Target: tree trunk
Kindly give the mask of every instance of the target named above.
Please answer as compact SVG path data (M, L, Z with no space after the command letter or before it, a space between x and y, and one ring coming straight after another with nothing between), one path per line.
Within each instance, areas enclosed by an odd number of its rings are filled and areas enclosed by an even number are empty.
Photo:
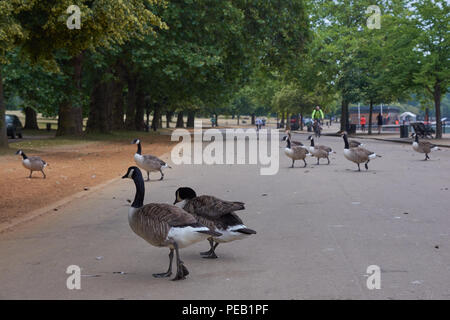
M300 113L300 129L302 132L304 127L303 122L303 113Z
M349 114L348 110L349 102L344 99L343 98L341 105L341 115L340 130L343 131L347 131L349 121L348 123L348 120Z
M144 131L145 125L144 119L145 109L145 94L141 88L138 88L136 95L136 101L135 122L134 126L135 130L140 131Z
M170 128L170 123L172 120L172 119L174 112L172 111L166 111L166 128Z
M240 115L237 115L237 125L240 125Z
M441 111L441 107L440 109L441 101L441 85L440 81L437 81L434 87L434 102L435 106L436 124L436 131L435 138L439 139L442 138L442 132Z
M368 135L371 135L372 133L372 126L373 110L373 101L372 99L370 100L369 115L368 131Z
M137 80L135 76L133 75L128 75L127 79L128 87L128 89L126 111L125 128L128 130L134 130L135 128L135 115L136 111L137 93Z
M176 129L177 128L184 128L183 111L179 111L177 115Z
M251 114L251 124L254 125L255 125L255 114L253 114L255 113Z
M119 60L116 65L115 70L115 75L117 79L114 83L113 99L112 120L112 130L121 130L125 128L124 123L124 97L123 93L126 81L125 76L125 70L123 64L121 60Z
M155 103L154 106L154 112L152 121L152 125L151 126L153 131L156 131L159 127L160 122L160 118L161 110L160 112L161 107L159 103Z
M151 110L149 106L147 104L146 111L146 117L145 128L146 132L149 132L150 126L150 118Z
M57 136L70 135L81 135L83 132L83 119L82 106L73 106L71 99L63 101L59 109L58 116L58 129L56 134ZM68 81L67 85L75 88L78 93L80 92L81 88L81 79L82 65L83 55L79 54L78 56L72 57L69 62L73 72L72 75L71 80ZM73 88L68 88L69 92Z
M286 124L286 130L290 130L291 129L290 122L290 115L288 111L286 114L287 119Z
M285 124L285 114L283 110L282 115L281 123L280 124L281 128L284 128Z
M218 114L216 113L214 113L215 119L215 125L217 128L218 124Z
M90 99L90 109L86 132L91 133L95 132L106 133L110 133L112 126L112 115L113 105L114 101L112 100L114 88L115 90L114 82L110 80L108 81L103 81L99 78L94 86Z
M0 149L7 149L8 147L7 126L5 120L5 114L6 108L4 102L3 90L2 69L2 65L0 65Z
M121 81L117 81L114 85L113 97L112 116L112 129L115 130L120 130L124 129L124 98L123 93L124 83Z
M38 124L37 121L37 114L35 110L33 108L29 107L25 107L24 109L25 115L25 122L24 129L35 130L39 130Z
M195 120L195 111L190 110L189 112L188 110L187 124L187 128L194 128Z

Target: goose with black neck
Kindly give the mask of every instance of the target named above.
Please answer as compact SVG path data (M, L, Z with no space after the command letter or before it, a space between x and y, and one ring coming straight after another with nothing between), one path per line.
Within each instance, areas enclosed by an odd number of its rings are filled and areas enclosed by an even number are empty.
M175 250L176 258L177 273L173 280L180 280L185 279L189 272L180 258L179 249L184 248L197 242L205 240L212 236L218 237L222 234L212 230L197 221L194 216L182 209L176 206L162 203L152 203L144 205L145 188L143 176L139 168L133 166L128 168L127 173L121 178L129 178L134 181L136 188L136 192L134 200L129 210L128 219L131 229L139 236L152 245L158 247L167 247L170 249L169 256L169 267L167 271L163 273L152 274L158 278L172 276L172 265Z

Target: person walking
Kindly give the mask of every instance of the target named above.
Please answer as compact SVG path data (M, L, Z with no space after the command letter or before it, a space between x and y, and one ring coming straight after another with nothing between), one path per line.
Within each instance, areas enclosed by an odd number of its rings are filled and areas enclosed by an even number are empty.
M261 119L258 117L255 122L257 132L258 131L259 131L261 127Z
M378 133L379 134L381 133L381 129L383 124L383 117L381 113L381 111L377 116Z
M360 122L362 132L365 132L366 120L365 116L363 115L362 117L361 115Z
M325 119L324 118L324 114L320 107L321 106L316 106L312 113L312 117L311 115L312 121L313 121L317 120L319 124L321 124L321 120Z

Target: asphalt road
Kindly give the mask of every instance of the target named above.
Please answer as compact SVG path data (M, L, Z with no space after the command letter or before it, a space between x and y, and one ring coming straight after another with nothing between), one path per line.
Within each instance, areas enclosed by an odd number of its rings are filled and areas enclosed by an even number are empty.
M134 186L131 180L118 180L101 190L74 201L32 222L0 235L0 299L273 299L450 299L450 149L435 152L427 162L408 145L366 140L368 148L384 156L369 163L369 171L355 172L356 166L342 157L343 141L336 137L321 137L320 143L332 146L338 153L331 158L331 164L316 166L311 158L308 167L289 168L290 162L280 148L280 170L276 176L261 176L257 165L183 165L167 171L165 181L146 183L146 202L173 202L175 189L180 186L191 186L200 194L211 194L225 199L245 201L247 209L239 214L248 226L258 231L257 235L242 241L220 245L217 250L218 260L201 259L199 252L208 249L208 243L204 242L181 250L182 259L191 273L185 281L152 278L152 273L165 271L168 263L168 249L152 247L132 232L127 223L128 199L134 199ZM82 267L81 290L67 290L65 270L70 264ZM378 265L381 269L381 289L369 290L366 285L368 265ZM294 139L306 139L305 135L296 135Z

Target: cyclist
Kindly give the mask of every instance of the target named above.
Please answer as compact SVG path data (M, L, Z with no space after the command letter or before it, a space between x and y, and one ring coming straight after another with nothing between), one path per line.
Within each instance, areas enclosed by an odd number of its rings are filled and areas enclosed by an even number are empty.
M324 114L320 107L321 106L316 106L312 113L312 117L311 115L313 121L317 120L320 125L321 123L321 122L324 118Z

